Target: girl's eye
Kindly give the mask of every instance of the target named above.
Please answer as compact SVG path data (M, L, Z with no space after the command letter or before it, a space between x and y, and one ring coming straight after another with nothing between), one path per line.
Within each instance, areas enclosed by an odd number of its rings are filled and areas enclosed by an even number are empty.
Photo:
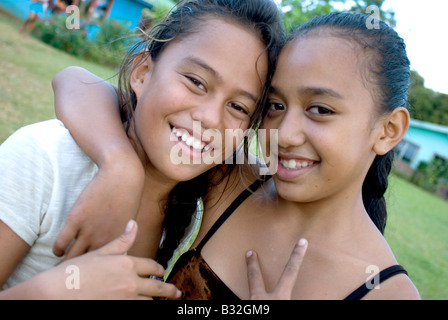
M198 80L192 77L187 77L192 83L200 89L205 91L206 89L204 85Z
M249 115L249 112L244 108L237 104L233 103L229 103L230 107L231 107L237 111L246 114L244 115Z
M286 108L283 104L279 103L271 102L269 104L269 111L284 111Z
M321 106L313 106L308 109L308 113L309 112L314 115L322 116L334 114L335 113L331 110L325 107Z

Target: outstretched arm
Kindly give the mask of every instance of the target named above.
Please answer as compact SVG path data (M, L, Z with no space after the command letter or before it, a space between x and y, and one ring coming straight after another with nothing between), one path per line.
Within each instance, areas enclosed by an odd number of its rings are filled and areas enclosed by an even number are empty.
M134 218L139 206L144 180L144 171L141 163L126 135L119 113L117 90L115 86L82 68L76 67L69 67L57 74L54 78L52 83L55 97L55 108L57 116L69 130L78 144L84 151L99 167L99 172L83 192L69 214L66 224L54 245L54 253L59 256L63 255L71 241L76 237L76 241L67 254L67 258L74 257L87 251L98 248L117 236L124 227L129 219Z

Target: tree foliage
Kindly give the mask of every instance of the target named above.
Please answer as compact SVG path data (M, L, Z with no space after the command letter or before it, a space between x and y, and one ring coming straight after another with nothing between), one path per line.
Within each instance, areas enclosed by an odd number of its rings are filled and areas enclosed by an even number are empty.
M289 32L314 17L337 11L347 11L358 12L371 15L372 11L367 9L371 6L374 6L379 9L380 18L388 23L392 26L395 26L394 11L386 11L382 9L384 0L357 0L353 1L339 0L282 0L281 4L284 14L284 19L286 30Z
M411 109L411 116L415 119L448 126L448 95L437 92L425 87L425 82L422 76L415 71L411 71L411 83L409 91L409 102Z
M427 191L441 195L443 198L448 199L448 160L441 157L436 156L429 162L420 162L419 166L414 172L411 178L411 182L427 190Z

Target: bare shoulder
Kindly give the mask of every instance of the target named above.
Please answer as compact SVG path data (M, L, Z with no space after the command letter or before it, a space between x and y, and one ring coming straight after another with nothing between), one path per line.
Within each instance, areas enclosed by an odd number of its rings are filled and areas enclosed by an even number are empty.
M399 265L399 263L395 257L392 249L382 234L371 224L369 227L361 230L362 234L358 234L357 243L361 243L361 247L364 248L363 253L358 251L362 261L378 268L378 271L387 269L392 266ZM363 299L368 300L421 300L420 295L416 287L409 276L404 273L398 273L383 281L366 295Z
M366 300L420 300L421 298L419 293L416 287L408 276L404 274L399 274L381 283L377 288L370 291L364 298Z

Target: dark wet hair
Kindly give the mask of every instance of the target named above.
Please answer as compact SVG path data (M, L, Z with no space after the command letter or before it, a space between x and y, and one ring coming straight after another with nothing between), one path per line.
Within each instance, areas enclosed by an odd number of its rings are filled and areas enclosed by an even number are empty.
M123 122L127 123L126 129L128 133L133 119L133 114L137 104L137 97L130 87L129 78L135 58L142 54L146 57L150 54L152 61L156 61L165 48L175 41L180 41L186 36L197 31L201 27L207 27L204 23L210 19L222 19L229 22L238 24L253 32L263 43L265 47L264 52L260 52L260 57L265 51L268 61L268 74L267 79L260 79L265 85L263 97L265 97L276 66L278 54L284 43L285 32L280 11L274 1L270 0L187 0L181 2L173 8L168 16L160 23L151 29L144 40L137 44L125 59L120 72L119 86L121 90L120 102L121 114ZM172 191L166 204L164 224L164 239L158 254L158 261L165 266L179 244L182 237L193 216L199 198L205 198L211 185L212 177L214 182L218 183L228 176L234 166L218 166L189 181L178 183ZM255 128L262 119L262 108L257 108L257 112L252 116L250 127Z
M298 28L292 35L290 41L321 32L325 32L331 35L349 40L357 44L364 54L363 69L363 76L377 106L377 110L379 117L391 112L398 107L408 107L407 99L410 80L410 62L407 56L404 40L398 35L396 31L384 22L379 20L379 27L375 28L369 20L369 16L357 13L331 13L313 19ZM392 168L394 157L393 150L384 155L377 155L372 164L363 183L362 192L364 205L370 217L380 231L384 233L387 217L386 203L384 195L388 186L388 176Z

